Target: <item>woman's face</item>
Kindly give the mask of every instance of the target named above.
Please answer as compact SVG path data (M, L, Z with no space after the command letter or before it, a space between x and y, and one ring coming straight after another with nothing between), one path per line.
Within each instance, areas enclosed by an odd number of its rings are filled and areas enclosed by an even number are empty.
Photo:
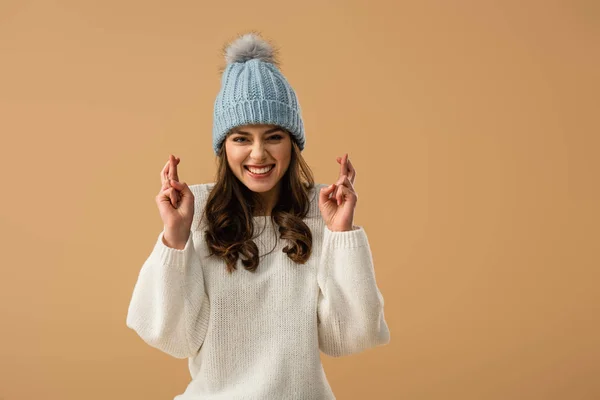
M240 126L233 129L225 141L227 160L229 166L237 178L251 190L255 192L263 193L271 191L277 191L277 185L289 167L291 156L291 139L288 133L277 125L253 124ZM263 172L270 167L266 173Z

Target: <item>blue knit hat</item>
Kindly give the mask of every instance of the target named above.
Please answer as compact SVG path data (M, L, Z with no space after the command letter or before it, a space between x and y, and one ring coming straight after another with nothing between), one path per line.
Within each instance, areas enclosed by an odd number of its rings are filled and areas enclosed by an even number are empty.
M290 132L296 140L300 150L304 150L305 142L304 128L301 114L301 110L295 92L278 68L278 63L276 59L276 52L271 45L254 33L248 33L235 39L225 50L225 57L227 64L222 74L221 87L214 103L213 124L213 148L216 155L228 132L235 127L248 124L271 124L280 126Z

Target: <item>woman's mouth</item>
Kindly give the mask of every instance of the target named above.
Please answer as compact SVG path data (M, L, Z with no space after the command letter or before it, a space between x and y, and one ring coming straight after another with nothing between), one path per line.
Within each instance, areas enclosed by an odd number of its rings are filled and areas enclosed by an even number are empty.
M244 167L248 172L249 175L254 178L263 178L267 177L271 174L274 169L275 164L271 165L271 166L263 168L256 168L245 166Z

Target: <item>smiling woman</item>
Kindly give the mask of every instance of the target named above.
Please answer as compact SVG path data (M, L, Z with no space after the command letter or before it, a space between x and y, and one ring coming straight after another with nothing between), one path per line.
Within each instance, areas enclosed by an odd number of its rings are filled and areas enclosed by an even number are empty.
M290 259L299 264L305 263L311 255L312 232L303 220L310 209L308 194L315 186L311 169L303 158L296 137L283 127L272 124L257 123L237 126L229 130L219 150L216 182L206 203L203 217L207 219L207 232L206 243L212 254L222 257L226 264L229 272L235 270L239 255L245 255L246 259L240 261L248 271L255 271L259 264L259 251L254 242L256 216L268 216L290 243L284 250ZM237 252L232 250L239 246Z
M227 47L221 89L214 104L213 145L218 164L215 182L187 186L177 175L178 158L172 156L161 172L162 187L156 199L165 227L139 274L128 311L127 322L148 344L178 358L188 358L192 379L185 392L175 400L210 399L335 399L321 364L320 351L335 357L354 354L389 342L390 336L383 310L383 297L376 283L372 256L365 229L352 223L358 197L354 189L356 170L346 155L338 158L339 178L331 185L315 184L311 170L301 154L306 142L299 104L294 91L277 67L273 48L256 34L246 34Z
M278 126L259 124L255 125L247 125L234 129L227 137L225 144L225 151L228 164L236 177L253 192L260 193L268 215L275 205L279 196L281 181L290 164L292 149L290 135Z

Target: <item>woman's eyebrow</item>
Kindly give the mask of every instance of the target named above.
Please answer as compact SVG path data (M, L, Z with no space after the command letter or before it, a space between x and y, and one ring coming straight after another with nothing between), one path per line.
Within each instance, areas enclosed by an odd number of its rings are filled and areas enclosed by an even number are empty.
M264 135L279 131L282 131L282 128L278 127L276 127L263 132L263 136ZM251 136L251 133L248 132L235 129L232 132L233 135L235 133L248 136Z

